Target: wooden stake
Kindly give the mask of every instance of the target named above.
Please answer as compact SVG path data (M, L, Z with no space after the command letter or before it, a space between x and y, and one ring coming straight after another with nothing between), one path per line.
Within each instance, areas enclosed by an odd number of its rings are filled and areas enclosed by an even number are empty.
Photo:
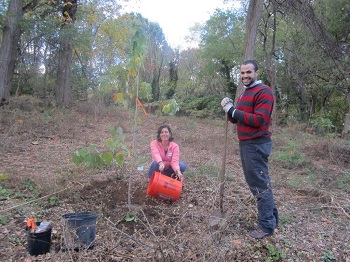
M225 178L226 166L226 162L227 146L228 120L228 115L226 112L225 129L224 148L223 153L221 170L220 171L220 184L219 199L220 211L222 215L223 213L223 205L224 187Z

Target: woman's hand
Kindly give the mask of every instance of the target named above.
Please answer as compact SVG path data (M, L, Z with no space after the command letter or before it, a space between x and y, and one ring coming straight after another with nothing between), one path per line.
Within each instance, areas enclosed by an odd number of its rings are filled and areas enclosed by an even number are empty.
M161 172L164 171L165 166L163 162L162 161L158 163L159 172L160 170Z
M184 178L184 177L180 170L177 170L176 173L176 175L181 182L183 182Z

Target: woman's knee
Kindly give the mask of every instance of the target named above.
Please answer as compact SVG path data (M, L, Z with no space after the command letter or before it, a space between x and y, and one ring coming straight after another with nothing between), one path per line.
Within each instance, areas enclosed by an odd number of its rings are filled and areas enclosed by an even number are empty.
M151 167L149 168L155 169L153 168L158 168L158 163L155 161L154 160L151 164Z
M181 172L185 172L187 168L186 164L183 162L181 162L179 163L180 169Z

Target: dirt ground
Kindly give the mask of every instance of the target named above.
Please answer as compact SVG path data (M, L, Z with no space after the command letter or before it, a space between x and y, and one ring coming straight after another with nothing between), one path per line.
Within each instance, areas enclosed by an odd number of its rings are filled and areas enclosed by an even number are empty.
M243 178L238 150L237 140L230 127L228 134L228 152L226 160L226 180L224 186L223 214L217 224L211 223L219 210L219 178L225 146L224 135L224 121L220 119L193 119L185 117L146 115L139 111L137 129L134 133L134 112L83 103L68 109L38 109L36 103L17 103L17 109L9 108L1 109L0 130L0 174L7 174L0 177L1 193L0 261L350 261L350 218L349 181L343 181L347 186L343 187L334 183L340 175L347 174L350 180L348 157L342 155L342 162L323 138L317 140L306 134L303 152L311 159L307 165L299 168L285 168L281 162L270 160L270 173L273 183L275 199L279 209L280 221L274 235L260 240L251 239L247 234L256 224L256 203L249 191ZM158 126L164 123L170 124L176 141L180 146L181 158L188 166L182 191L178 201L172 202L146 195L148 183L146 172L151 162L149 148L150 141L155 138ZM124 168L89 169L73 164L70 157L78 149L92 144L102 150L106 139L110 138L110 130L122 126L126 139L125 143L132 153L125 159ZM75 251L65 247L63 215L72 212L97 212L95 245L90 249ZM25 220L32 215L38 221L50 220L53 224L51 248L49 253L35 257L28 254ZM276 130L274 137L274 148L286 146L293 135L284 135L285 130ZM131 205L128 205L128 191L130 187ZM127 213L132 221L126 221Z

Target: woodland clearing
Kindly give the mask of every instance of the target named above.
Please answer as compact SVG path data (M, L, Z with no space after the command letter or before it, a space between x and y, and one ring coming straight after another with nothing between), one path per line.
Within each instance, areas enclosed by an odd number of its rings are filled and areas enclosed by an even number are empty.
M302 125L294 124L287 128L277 128L273 134L274 147L270 162L270 173L280 216L279 226L274 235L260 240L253 239L246 235L256 224L256 203L245 183L241 168L236 135L229 129L223 206L224 214L223 223L214 228L209 226L210 217L219 207L219 175L224 147L224 119L197 119L179 116L144 115L141 110L138 116L138 129L134 132L134 112L84 102L65 109L52 109L44 107L39 100L28 98L17 98L12 107L0 108L0 154L1 194L0 261L91 261L350 261L350 197L350 142L348 138L344 139L307 133ZM180 145L181 158L188 166L183 190L178 201L173 203L145 195L148 183L146 174L150 161L149 142L155 138L158 126L164 123L171 124L176 142ZM92 144L102 150L106 139L110 138L110 130L122 126L126 138L125 144L132 152L121 168L88 168L72 163L71 156L78 149ZM62 230L62 215L71 212L97 212L96 241L92 249L75 251L64 248ZM35 257L27 254L25 220L32 215L37 221L50 220L53 224L51 249L49 253ZM131 207L127 206L129 181L131 181ZM125 221L125 216L130 209L135 220ZM136 167L143 167L143 171L138 171Z

